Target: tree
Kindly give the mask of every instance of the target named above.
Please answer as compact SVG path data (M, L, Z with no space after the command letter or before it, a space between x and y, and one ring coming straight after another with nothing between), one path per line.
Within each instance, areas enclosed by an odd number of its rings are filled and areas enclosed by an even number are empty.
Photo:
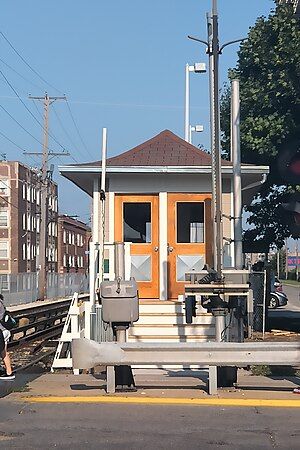
M282 247L285 237L289 237L291 233L288 222L283 219L280 207L286 193L291 191L291 187L286 184L279 174L278 157L283 147L290 141L300 140L300 23L293 13L293 8L291 4L280 5L276 4L275 9L271 11L269 17L259 17L254 26L250 28L247 40L242 43L239 50L237 66L229 71L229 78L238 78L240 82L241 108L241 139L242 161L246 163L269 165L270 171L267 180L252 203L247 209L251 214L248 222L255 227L251 230L246 231L245 238L259 240ZM221 99L221 113L222 145L223 149L229 156L230 140L230 88L226 86Z

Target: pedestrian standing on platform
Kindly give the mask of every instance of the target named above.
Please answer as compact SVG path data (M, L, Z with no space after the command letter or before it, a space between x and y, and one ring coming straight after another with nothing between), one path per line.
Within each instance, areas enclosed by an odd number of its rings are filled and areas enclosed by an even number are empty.
M6 329L3 323L7 315L6 309L3 302L4 298L2 294L0 294L0 331L1 335L0 342L0 348L1 356L3 360L5 368L5 372L0 375L0 380L13 380L15 377L12 370L10 357L7 350L7 346L9 339L11 335L10 330Z

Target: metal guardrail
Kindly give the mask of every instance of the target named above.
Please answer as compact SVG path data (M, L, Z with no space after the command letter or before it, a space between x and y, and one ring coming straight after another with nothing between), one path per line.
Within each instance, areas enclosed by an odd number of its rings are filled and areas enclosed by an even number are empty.
M248 343L223 342L191 343L120 343L99 343L85 339L74 339L72 345L73 367L79 369L89 369L98 365L107 366L107 391L112 394L115 390L115 381L114 366L119 365L163 365L184 364L189 365L196 364L209 366L210 371L209 378L209 393L215 394L217 389L216 366L236 366L241 367L251 365L298 365L300 361L300 343L283 342L279 343L266 343L262 342Z

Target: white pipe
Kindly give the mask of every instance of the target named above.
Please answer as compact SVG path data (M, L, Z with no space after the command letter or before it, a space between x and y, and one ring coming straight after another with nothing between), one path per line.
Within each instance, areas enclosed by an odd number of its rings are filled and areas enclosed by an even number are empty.
M105 230L105 200L100 200L100 210L99 233L99 283L102 282L104 269L103 265L104 261L104 252ZM103 128L102 135L102 158L101 181L101 189L102 193L105 193L106 177L106 165L107 143L107 128Z
M189 115L189 71L189 64L186 64L185 69L185 141L189 142L189 128L190 124Z
M235 261L235 269L243 269L242 236L242 211L241 176L241 161L240 138L240 103L239 84L239 80L232 80L231 85L232 90L231 101L231 154L233 165L233 178L234 200L234 239Z

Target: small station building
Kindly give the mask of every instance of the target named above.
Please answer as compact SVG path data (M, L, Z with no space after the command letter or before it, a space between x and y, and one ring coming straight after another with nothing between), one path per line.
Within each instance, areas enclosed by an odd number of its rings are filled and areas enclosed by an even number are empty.
M128 151L107 159L106 180L106 193L105 242L121 241L130 243L131 267L130 273L138 282L140 299L165 300L178 300L183 294L185 273L192 270L199 271L207 263L212 267L212 228L213 224L211 208L212 191L211 174L211 155L190 144L170 131L166 130ZM233 167L230 161L222 160L222 167L224 250L224 267L234 267L233 230L233 177ZM61 174L93 198L93 210L97 212L100 200L101 172L101 161L59 167ZM269 167L241 164L243 204L249 203L268 172ZM96 227L100 225L94 216L93 234L97 233ZM98 239L93 235L93 241Z

